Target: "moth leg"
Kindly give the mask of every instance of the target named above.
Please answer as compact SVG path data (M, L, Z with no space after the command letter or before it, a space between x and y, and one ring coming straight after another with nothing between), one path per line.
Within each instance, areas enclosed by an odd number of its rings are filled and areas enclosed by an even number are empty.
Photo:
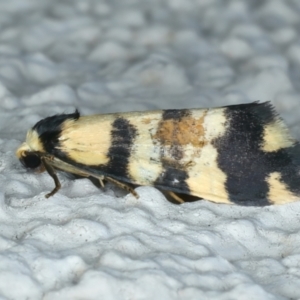
M129 192L137 198L139 198L138 194L134 191L134 189L130 187L130 186L119 181L110 177L105 177L105 179L115 184L121 188L128 191Z
M185 202L184 200L175 193L171 191L167 191L167 192L170 196L171 197L177 202L180 203L180 204Z
M47 163L45 159L42 158L42 161L45 168L48 173L53 179L55 184L55 188L49 193L44 196L47 198L48 198L54 195L61 187L60 181L59 180L55 172L55 170L51 165Z
M104 188L104 182L102 181L106 178L103 176L102 176L98 177L98 178L101 188Z

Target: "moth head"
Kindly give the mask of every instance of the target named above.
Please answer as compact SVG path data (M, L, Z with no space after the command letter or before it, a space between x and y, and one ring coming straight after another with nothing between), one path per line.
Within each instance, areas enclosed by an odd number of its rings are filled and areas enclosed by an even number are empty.
M19 160L25 168L39 173L44 171L45 169L41 159L41 154L35 151L32 151L27 144L28 143L24 143L17 149L16 153L16 157L17 156Z

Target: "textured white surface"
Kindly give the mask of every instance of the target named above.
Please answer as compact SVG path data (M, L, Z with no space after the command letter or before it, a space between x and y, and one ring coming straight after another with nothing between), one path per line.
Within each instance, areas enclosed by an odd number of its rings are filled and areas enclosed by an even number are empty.
M26 131L40 119L53 114L73 111L76 106L83 114L163 108L202 107L271 100L299 139L300 46L299 41L300 5L298 0L264 0L242 1L194 0L104 1L2 0L0 4L0 299L7 299L256 299L300 299L300 202L282 206L258 208L219 205L202 201L177 206L169 203L159 191L150 187L137 187L140 198L136 199L130 195L116 197L117 190L109 185L103 192L86 179L71 181L61 176L63 187L59 193L47 200L43 196L53 188L53 180L46 174L39 175L27 173L14 156L15 149L25 137Z

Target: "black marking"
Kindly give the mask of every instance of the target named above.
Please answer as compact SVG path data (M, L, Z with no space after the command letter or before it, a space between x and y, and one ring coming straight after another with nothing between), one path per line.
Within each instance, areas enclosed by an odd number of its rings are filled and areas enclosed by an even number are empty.
M129 178L128 169L129 160L131 153L131 149L137 134L137 129L127 120L121 117L119 117L113 122L112 126L113 128L111 132L112 142L107 155L110 159L108 164L104 167L100 166L106 174L111 174L111 177L124 178Z
M172 167L166 167L165 165L165 171L163 171L159 177L158 177L154 183L155 187L180 193L183 193L190 194L190 190L186 181L189 177L186 171L182 170Z
M225 135L214 140L213 143L218 151L218 165L223 172L227 175L227 179L225 183L229 198L233 202L240 205L261 206L273 204L268 201L269 186L266 180L270 172L280 172L282 175L282 180L293 191L299 193L300 189L299 162L300 152L298 143L289 148L286 148L271 152L265 152L261 150L263 143L264 127L278 118L274 111L273 107L268 103L254 103L243 105L230 106L226 108L226 117L229 123L228 130Z
M186 181L189 177L187 172L183 168L179 161L184 157L184 153L181 145L178 145L175 141L170 148L169 153L165 153L164 141L160 140L161 147L160 154L160 159L162 163L164 170L156 180L153 185L159 188L181 193L185 193L189 194L190 190ZM180 121L182 119L191 115L190 110L186 109L175 110L171 109L169 110L164 110L162 115L162 119L159 126L164 126L164 121L172 120L176 121ZM170 155L172 159L168 158Z
M46 152L47 152L54 155L57 154L56 147L58 144L58 139L60 135L62 130L61 125L67 120L77 120L80 116L80 115L77 109L74 113L70 114L64 114L51 116L44 119L43 119L34 125L32 129L33 130L37 131L37 132Z
M175 120L179 120L190 115L190 110L186 109L174 110L175 109L171 109L167 110L164 110L162 116L162 122L166 120L170 120L171 119Z
M170 154L172 158L176 161L180 161L184 156L184 154L183 147L181 145L175 144L170 147Z
M31 169L35 169L39 167L41 164L41 159L39 155L35 153L31 152L25 152L26 155L21 157L20 160L24 167Z
M300 146L297 141L292 147L281 149L273 153L269 153L267 154L270 161L274 162L272 169L273 172L278 172L282 175L280 181L285 185L286 185L288 190L296 195L300 195Z

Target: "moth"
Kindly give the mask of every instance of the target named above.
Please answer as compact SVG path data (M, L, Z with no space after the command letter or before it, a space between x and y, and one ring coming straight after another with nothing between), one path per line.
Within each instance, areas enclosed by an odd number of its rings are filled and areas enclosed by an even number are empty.
M194 109L164 110L81 116L77 110L73 113L50 116L38 122L28 131L26 140L17 150L16 155L25 167L37 172L47 171L54 181L55 187L46 197L54 195L61 187L56 171L62 171L82 177L90 177L98 180L103 187L105 180L113 182L128 190L137 196L130 184L152 186L168 191L176 198L177 193L191 195L218 203L258 206L287 203L298 200L300 195L300 147L298 142L291 137L286 126L269 102L261 103L253 103L203 109Z

